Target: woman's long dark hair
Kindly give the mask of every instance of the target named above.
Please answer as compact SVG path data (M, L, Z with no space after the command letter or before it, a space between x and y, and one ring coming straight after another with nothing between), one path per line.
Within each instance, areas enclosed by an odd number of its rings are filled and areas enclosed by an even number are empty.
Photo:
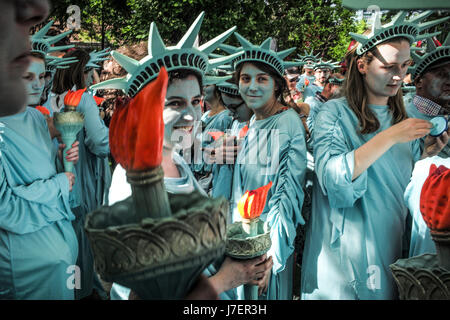
M61 94L71 89L75 86L77 90L82 89L86 87L85 78L84 80L85 67L89 61L90 57L88 53L82 49L76 49L63 56L66 58L73 57L77 58L78 62L70 64L68 69L57 69L55 74L53 83L52 92L57 94Z

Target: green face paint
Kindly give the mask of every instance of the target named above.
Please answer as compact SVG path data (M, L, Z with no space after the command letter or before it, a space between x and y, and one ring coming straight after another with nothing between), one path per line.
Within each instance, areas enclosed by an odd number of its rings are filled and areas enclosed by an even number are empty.
M45 86L45 65L43 61L39 59L33 59L27 71L23 77L23 82L25 86L27 95L27 105L30 106L38 105Z
M266 73L251 64L246 63L243 67L241 71L239 82L239 91L243 99L246 103L249 108L254 109L258 109L264 107L269 103L271 99L275 99L275 82L273 78Z

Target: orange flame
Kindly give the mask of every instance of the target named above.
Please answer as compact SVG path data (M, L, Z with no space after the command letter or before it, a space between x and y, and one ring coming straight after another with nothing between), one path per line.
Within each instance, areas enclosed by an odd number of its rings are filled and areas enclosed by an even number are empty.
M41 112L44 116L50 116L50 112L46 107L42 106L37 106L36 109Z
M157 167L161 164L164 133L163 111L168 81L168 74L165 68L162 67L157 79L146 85L134 98L118 99L118 104L111 120L109 135L111 152L116 161L122 165L126 170L137 171L141 171Z
M305 86L307 86L309 85L309 79L305 78L305 82L304 80Z
M212 137L214 141L216 141L221 138L224 134L224 132L218 131L216 132L208 132L208 134Z
M100 106L105 99L106 98L102 98L100 97L94 96L94 99L98 107L99 106Z
M260 216L264 209L268 193L272 185L272 182L269 182L268 184L257 189L256 190L248 191L242 196L238 203L238 209L240 214L242 218L247 219L254 219Z
M83 94L86 90L86 88L75 91L73 91L69 90L64 99L64 102L65 106L70 107L77 107L79 104L81 100Z
M238 135L240 139L245 137L246 136L249 129L248 125L246 125L240 130Z
M438 168L433 163L430 168L429 175L422 187L420 198L420 210L427 225L431 230L436 231L450 230L450 169L449 169L442 165Z

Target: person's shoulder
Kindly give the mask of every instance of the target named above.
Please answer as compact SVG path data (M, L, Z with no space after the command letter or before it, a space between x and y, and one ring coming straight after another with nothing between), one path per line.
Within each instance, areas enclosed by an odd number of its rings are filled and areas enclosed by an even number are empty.
M349 106L346 98L344 97L335 99L329 100L322 105L321 106L316 117L316 122L323 123L328 123L333 122L342 121L346 119L350 119L355 120L356 116Z
M277 120L277 126L281 131L281 132L285 131L292 135L292 134L296 134L304 128L302 122L298 113L293 109L292 108L288 108L288 109L282 112L279 116Z

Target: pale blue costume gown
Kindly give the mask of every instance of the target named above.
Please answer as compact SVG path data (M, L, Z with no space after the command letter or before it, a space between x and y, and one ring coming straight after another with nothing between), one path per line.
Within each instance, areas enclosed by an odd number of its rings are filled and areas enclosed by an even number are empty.
M412 224L410 248L409 253L409 258L427 253L435 254L436 250L435 245L431 237L429 229L424 220L420 211L420 196L424 182L428 178L431 165L434 164L438 167L443 165L450 169L450 158L442 158L438 156L431 157L421 160L416 163L412 175L411 180L406 189L404 196L405 202L412 216Z
M292 108L262 120L255 120L254 116L250 122L249 130L242 144L242 148L237 158L237 162L234 170L232 204L233 209L232 222L240 221L241 217L237 209L237 203L247 190L254 190L265 185L272 181L273 185L268 193L266 205L260 219L268 223L271 228L270 234L272 245L267 255L272 256L273 266L268 291L259 299L280 300L291 300L293 294L292 290L294 261L293 257L296 228L299 224L304 224L304 220L301 214L304 198L303 190L307 163L306 151L305 132L303 125L297 113ZM237 288L238 299L243 299L243 285Z
M78 249L77 239L71 223L74 218L69 205L69 182L65 174L56 172L56 153L51 140L46 121L38 110L28 107L24 112L11 116L0 118L0 299L55 299L74 300L73 283L69 277L74 274L67 273L68 267L76 264Z
M304 89L303 96L303 101L307 101L305 100L309 97L314 97L317 92L322 92L324 88L313 83L311 83Z
M86 235L84 229L85 218L87 214L95 210L104 204L107 204L107 196L111 181L111 174L108 157L109 153L109 131L99 116L99 110L95 101L92 95L85 91L76 110L84 115L84 128L77 134L77 141L79 141L79 160L75 167L76 180L71 200L72 210L76 217L76 219L73 224L79 240L79 259L78 263L82 272L81 289L76 291L76 298L81 299L88 296L92 293L92 289L96 289L102 298L106 299L106 294L94 270L93 254L90 245L89 240ZM50 107L53 112L59 110L64 100L65 94L60 96L60 101L58 105L56 103L56 95L52 93L44 106Z
M299 78L296 85L297 90L303 93L307 85L305 85L305 80L308 79L309 84L310 84L314 83L315 79L315 76L307 76L304 74L302 74ZM303 100L304 102L304 99Z
M357 118L348 106L345 97L326 102L320 110L315 122L314 139L314 154L316 175L314 183L312 214L307 226L305 248L303 257L301 293L301 299L396 299L396 287L388 266L401 258L408 211L404 203L403 195L412 173L414 162L418 160L421 154L420 145L418 141L394 145L356 179L352 181L354 166L354 151L378 133L391 126L391 117L387 106L368 105L379 120L382 127L374 133L362 135L358 133L359 123Z
M212 137L207 133L212 132L218 132L216 131L224 132L231 127L233 121L229 111L228 110L224 110L217 114L213 116L209 116L210 110L203 114L201 119L202 125L202 147L204 148L209 146L213 141ZM209 174L212 170L213 164L205 163L203 157L200 159L195 159L195 162L192 166L192 170L197 173L203 175ZM203 152L199 154L203 156Z
M436 116L431 116L420 112L414 104L413 101L414 95L411 99L410 103L405 105L406 110L409 117L421 119L429 121ZM447 158L450 157L450 140L438 155L443 158Z
M221 196L225 197L229 202L231 199L232 182L233 178L234 164L214 164L212 171L213 175L212 188L212 192L211 196L214 198L217 198ZM238 137L240 131L247 123L247 121L241 122L234 120L231 127L227 132L229 135Z

